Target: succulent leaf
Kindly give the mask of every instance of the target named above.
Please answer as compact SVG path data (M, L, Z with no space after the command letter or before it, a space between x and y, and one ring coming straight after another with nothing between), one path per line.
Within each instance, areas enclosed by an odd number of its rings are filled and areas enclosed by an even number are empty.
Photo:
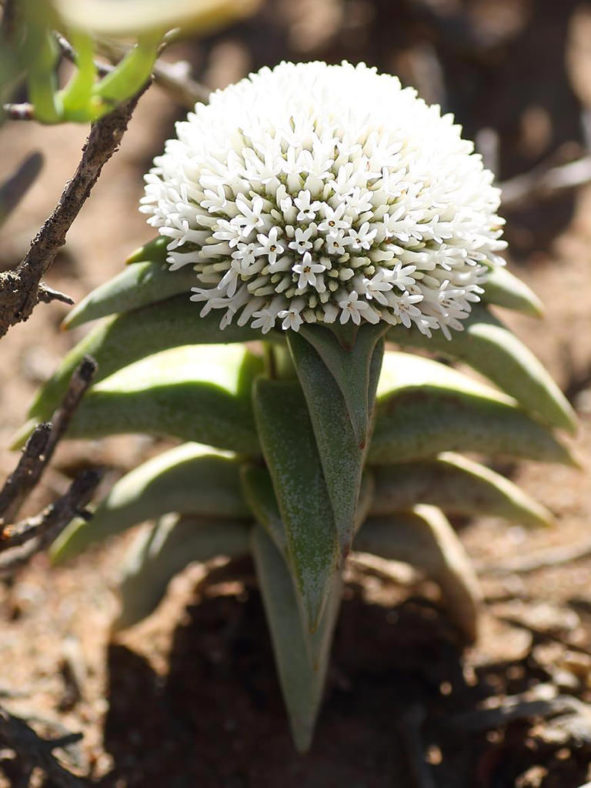
M345 554L350 549L355 527L355 515L359 494L365 454L365 450L359 445L343 395L332 374L312 345L306 339L291 331L287 339L306 400L327 487L332 506L341 549Z
M186 268L171 272L164 262L142 261L126 267L122 272L93 291L85 298L68 314L63 323L63 327L70 329L102 317L135 309L165 300L181 293L186 293L186 301L191 288L195 283L195 275L193 271Z
M67 389L71 376L85 355L91 355L99 366L94 380L95 384L139 360L170 348L189 345L208 345L214 343L234 343L259 338L257 330L230 326L222 332L215 316L196 318L194 306L184 295L173 298L109 319L96 327L68 353L55 373L38 393L28 414L41 420L49 418L62 399ZM209 365L214 377L219 364L225 365L225 357L235 360L235 354L245 353L243 349L233 350L220 347L205 353L200 363L198 357L194 359L199 371L198 380L206 380L208 371L203 365ZM218 354L220 362L215 361Z
M254 385L254 410L261 446L272 480L282 520L286 530L289 561L295 575L298 592L301 596L309 627L312 631L317 625L325 605L330 587L338 565L340 553L332 508L325 481L313 431L302 390L297 383L259 378Z
M505 267L497 266L490 269L486 281L483 286L485 291L483 297L483 301L532 316L538 318L544 316L544 307L540 299L524 282L509 272Z
M243 389L249 389L253 376L261 369L262 361L240 345L223 346L209 345L174 348L141 360L124 368L94 386L86 393L71 422L67 435L72 438L94 438L123 433L145 433L150 435L175 437L185 441L193 441L240 453L259 454L259 448L250 399Z
M488 455L509 455L543 461L577 465L567 447L558 441L549 430L528 416L512 399L468 378L457 371L431 360L403 353L386 353L379 386L376 422L368 457L369 464L385 464L422 459L444 451L473 451Z
M434 507L419 505L408 512L400 513L387 517L372 517L362 526L355 540L354 550L371 553L390 560L402 561L420 569L439 584L448 608L450 617L469 642L473 642L477 635L477 623L481 594L475 573L462 545L451 526L441 511Z
M494 382L497 386L516 399L528 411L536 415L543 423L572 431L576 428L576 416L570 405L549 374L529 349L507 328L484 307L477 305L472 310L470 317L464 321L464 330L453 334L452 339L448 341L442 334L435 332L430 338L423 335L415 328L395 327L388 332L388 339L403 347L423 349L465 362Z
M121 478L99 504L90 521L75 520L62 533L51 548L54 562L71 558L91 544L118 533L138 523L173 512L211 517L244 518L251 515L241 495L239 479L239 467L235 460L215 453L212 449L188 442L148 461Z
M119 587L121 602L120 614L114 625L114 630L121 630L132 626L148 616L154 611L164 596L170 580L179 572L195 561L204 562L218 556L237 557L250 552L249 537L249 527L247 523L206 517L180 517L173 515L163 518L150 528L140 533L128 552L123 565L121 583Z
M537 526L551 524L552 518L551 513L527 495L516 485L483 465L451 452L445 452L435 458L374 468L375 487L370 515L387 515L422 503L436 506L447 513L468 515L497 516L526 525Z
M299 752L304 753L309 749L322 698L334 629L340 605L342 583L339 575L333 577L328 592L329 598L315 632L311 633L302 621L297 596L289 570L281 554L261 526L257 526L252 530L251 541L256 569L270 632L281 686L290 721L294 743Z
M335 333L330 329L317 325L301 325L299 332L315 349L334 378L344 398L356 438L361 448L366 445L374 402L369 400L371 364L375 349L387 329L387 325L380 323L376 325L364 324L355 331L355 337L349 346L340 342Z
M266 530L280 552L287 557L287 538L286 533L273 487L273 482L266 468L249 463L243 465L240 470L240 475L244 497L256 519Z

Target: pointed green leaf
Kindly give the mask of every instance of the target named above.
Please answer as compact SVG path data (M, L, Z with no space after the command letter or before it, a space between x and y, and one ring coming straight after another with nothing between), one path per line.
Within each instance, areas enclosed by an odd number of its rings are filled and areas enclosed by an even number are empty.
M218 556L236 557L250 552L249 537L249 527L246 523L202 517L179 517L172 515L163 518L147 531L142 531L131 547L125 559L120 587L121 609L120 614L114 625L115 631L128 628L150 615L156 608L164 596L169 583L175 575L194 562L204 562Z
M311 634L301 620L297 597L290 573L281 554L266 533L259 525L252 530L251 541L253 554L267 619L270 630L277 669L284 699L289 717L295 746L300 753L307 752L311 744L313 733L323 694L333 634L341 599L341 581L338 575L333 578L329 591L329 599L315 632Z
M152 69L158 54L159 45L162 39L161 31L141 34L136 45L130 50L114 69L93 86L93 96L101 101L102 112L107 112L115 105L128 99L140 89L150 78Z
M263 362L240 345L220 346L205 345L176 348L154 355L130 365L90 388L73 417L67 435L71 438L94 438L123 433L145 433L150 435L175 437L185 441L193 441L240 453L258 454L259 448L250 399L246 391L244 369L248 370L249 382Z
M422 503L436 506L447 513L483 516L496 516L530 526L549 525L552 521L552 516L548 510L525 494L519 487L483 465L447 451L432 459L374 468L375 489L371 509L371 515L387 515Z
M357 328L352 345L343 346L333 331L320 325L302 325L299 332L314 348L332 374L343 395L349 414L355 435L360 446L364 448L367 442L373 404L369 399L370 387L370 371L374 350L387 329L387 324L380 323L376 325L365 324Z
M158 235L150 241L144 244L129 254L125 261L126 266L133 264L144 262L155 262L163 264L166 262L167 254L167 247L171 240L167 236Z
M88 35L79 31L71 31L69 35L71 43L76 53L76 70L65 88L61 92L64 115L65 120L83 122L94 119L90 99L97 72L94 57L93 39Z
M550 431L529 417L512 399L468 378L457 371L431 360L403 353L386 353L379 386L375 428L368 456L368 463L380 465L425 458L443 451L473 451L488 455L509 455L543 461L577 465L567 448L554 437Z
M58 369L38 393L29 413L41 420L49 418L64 396L73 373L85 355L91 355L99 366L94 381L97 383L134 362L168 348L189 345L242 342L260 338L260 333L254 329L229 326L223 331L219 329L218 315L211 314L201 319L194 305L184 294L107 320L94 329L68 353ZM222 359L227 350L221 346L218 351L211 351L210 356L219 353ZM209 359L205 355L204 362Z
M535 317L542 317L544 313L544 306L535 293L523 282L504 267L498 266L490 270L486 281L483 286L485 291L483 298L485 302L493 304Z
M254 410L261 446L272 480L281 515L286 531L289 558L303 602L310 628L314 629L322 613L339 558L339 548L333 513L324 478L313 431L302 391L297 383L259 378L254 385Z
M423 571L439 584L448 607L450 617L471 643L477 636L478 613L481 596L479 584L469 558L453 529L443 514L438 509L428 506L415 506L411 512L399 513L389 517L369 518L361 528L355 540L354 549L374 554L389 560L403 561Z
M64 328L70 329L102 317L135 309L165 300L181 293L186 293L185 300L189 301L190 290L198 281L195 272L188 266L172 272L164 262L143 261L127 267L119 274L94 290L75 307L66 317L62 324ZM195 313L196 305L191 303L194 320L199 317Z
M345 555L350 549L355 527L355 514L358 500L365 453L357 440L343 395L333 376L313 346L295 332L288 332L287 341L294 359L297 372L306 400L327 487L333 511L341 549Z
M61 534L52 551L54 561L68 559L82 551L90 544L103 540L136 524L171 512L217 517L248 517L250 513L241 495L239 479L239 467L235 460L214 453L212 449L193 443L187 443L155 457L122 477L100 503L90 521L76 520Z
M270 474L264 467L248 463L241 466L240 475L244 497L256 519L266 530L280 552L287 558L288 553L285 527L282 521Z
M464 323L464 331L454 332L450 341L439 332L434 332L433 337L426 337L416 329L396 327L389 331L387 338L405 348L410 347L423 349L465 362L494 382L497 386L519 401L522 406L548 425L563 428L573 432L576 427L576 415L567 400L542 365L529 349L507 328L481 305L473 307L471 315Z

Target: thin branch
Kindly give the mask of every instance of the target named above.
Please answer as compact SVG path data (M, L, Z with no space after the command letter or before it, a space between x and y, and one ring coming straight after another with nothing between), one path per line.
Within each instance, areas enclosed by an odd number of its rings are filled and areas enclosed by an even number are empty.
M39 478L45 463L45 455L49 442L52 427L50 423L43 423L38 425L29 438L17 465L14 471L7 479L0 492L0 517L2 522L9 522L16 514L23 500L36 484Z
M117 149L139 98L148 86L148 82L135 96L92 125L90 134L83 150L82 158L72 179L66 186L56 207L32 242L28 253L16 270L0 273L0 337L4 335L12 325L28 319L38 301L38 293L41 280L53 262L60 248L65 244L67 232L87 199L105 164Z
M14 548L0 564L0 575L12 574L16 570L28 563L32 556L48 547L74 518L84 515L86 506L91 499L101 479L101 475L98 471L88 470L82 472L75 478L67 492L53 503L41 514L22 522L7 531L4 539L0 544L0 552ZM21 546L25 547L21 550L16 550Z
M501 184L501 202L504 209L511 209L518 208L533 200L547 199L563 192L591 183L591 155L559 166L541 165L524 174L511 179Z
M52 740L46 740L40 737L25 721L9 712L0 706L0 738L4 744L15 751L20 761L31 770L39 767L59 788L78 788L86 784L65 769L58 761L52 753L54 749L68 746L82 738L82 734L72 734Z
M96 362L87 355L74 372L63 400L53 418L52 423L39 425L28 440L24 451L15 470L8 478L0 492L0 523L10 523L16 515L26 497L37 484L50 461L58 442L64 434L79 402L91 382L96 370Z
M38 302L49 303L56 301L69 305L73 305L75 303L73 299L66 294L51 287L44 283L41 283L39 287L38 296Z

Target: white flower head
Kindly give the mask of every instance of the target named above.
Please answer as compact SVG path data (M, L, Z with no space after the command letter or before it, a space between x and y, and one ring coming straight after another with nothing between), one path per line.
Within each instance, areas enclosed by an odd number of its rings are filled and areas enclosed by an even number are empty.
M450 115L441 116L439 106L427 106L411 88L402 89L398 79L362 65L313 63L301 64L283 63L273 69L265 68L235 85L213 94L209 105L197 105L193 114L177 125L178 139L169 140L147 177L140 210L150 215L148 221L170 240L168 261L172 268L192 263L199 286L193 299L204 302L202 314L223 309L222 325L227 325L236 314L239 325L249 324L265 333L275 327L297 331L303 323L385 322L410 326L414 323L421 331L461 329L490 267L503 264L502 220L497 215L500 194L471 143L464 140Z

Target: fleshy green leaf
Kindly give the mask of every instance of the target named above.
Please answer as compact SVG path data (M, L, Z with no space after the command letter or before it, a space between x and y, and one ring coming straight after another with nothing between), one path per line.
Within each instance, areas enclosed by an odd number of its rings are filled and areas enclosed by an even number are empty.
M419 503L433 505L448 513L483 516L490 515L532 526L547 525L553 521L549 511L528 496L513 483L486 467L449 451L431 459L374 468L375 489L370 511L372 515L385 515L410 508Z
M154 238L133 251L125 260L125 264L129 265L144 262L155 262L163 264L166 262L167 254L167 247L170 242L170 238L160 235Z
M503 267L497 266L490 270L486 281L483 286L485 291L483 297L485 302L497 305L535 317L542 317L544 313L544 306L538 297L526 284Z
M387 325L380 323L376 325L364 324L357 329L350 345L342 343L332 330L319 325L302 325L299 332L314 348L332 374L345 400L355 435L360 446L364 448L367 441L373 404L369 397L370 389L370 371L375 349L387 329Z
M244 497L257 521L265 528L279 550L287 559L287 538L284 524L281 520L281 516L270 475L266 468L249 463L243 465L240 472L243 493Z
M65 89L61 93L61 97L65 119L72 121L84 122L92 119L91 93L95 82L97 71L94 59L94 48L92 38L88 35L74 30L70 35L71 43L76 53L76 70Z
M98 115L108 111L117 104L127 100L137 92L150 78L152 69L158 54L158 49L162 38L161 31L140 35L136 44L117 65L117 66L93 86L93 97L99 108Z
M470 379L455 370L431 360L403 353L386 353L379 386L375 428L368 456L368 463L380 465L425 458L443 451L473 451L488 455L509 455L543 461L577 465L567 448L554 437L550 431L529 417L512 399Z
M300 383L304 392L335 520L341 548L344 554L348 553L354 534L356 509L359 496L365 451L360 446L354 431L345 401L336 380L312 345L305 339L294 332L288 332L287 342L292 354Z
M332 509L303 393L297 383L258 378L254 387L254 410L261 446L272 480L282 519L286 529L288 553L310 628L315 628L321 616L338 562L340 553Z
M223 331L219 329L218 315L213 314L201 319L195 307L184 294L107 320L95 328L69 352L56 372L40 390L30 410L30 416L43 420L48 418L61 401L66 391L72 374L86 354L92 356L99 365L95 378L95 384L140 359L177 346L241 342L260 338L260 333L253 329L229 326ZM223 365L225 357L236 358L232 351L221 347L204 355L202 364L213 362L214 375L216 364L214 358L218 352ZM207 379L206 370L201 368L197 379Z
M165 263L146 261L129 266L114 278L94 290L70 312L63 322L63 327L70 329L102 317L139 308L168 299L185 292L185 301L189 302L190 289L197 282L196 275L192 270L186 267L174 272L169 270ZM191 303L195 323L199 319L195 304ZM181 304L181 298L176 302Z
M276 664L282 690L290 721L294 743L299 752L304 753L309 749L323 694L332 638L340 604L342 583L338 575L333 578L328 593L329 598L315 631L312 635L301 620L298 600L290 574L283 558L263 528L256 526L252 531L251 540L256 569L274 650Z
M123 568L120 588L121 612L113 627L118 630L130 627L150 615L156 608L164 596L170 580L190 564L197 561L204 562L218 556L236 557L250 552L249 537L249 527L246 523L202 517L179 517L172 515L163 518L147 531L142 531L127 554Z
M369 518L361 528L355 540L354 550L371 553L390 560L402 561L420 569L439 584L448 608L450 617L471 643L477 635L478 612L481 595L477 578L465 550L445 516L436 507L416 506L412 511L385 517Z
M187 346L162 352L130 365L92 387L84 397L71 422L67 435L72 438L93 438L122 433L145 433L150 435L175 437L185 441L193 441L240 453L259 454L258 441L248 392L253 375L260 370L261 360L251 355L242 345L215 346Z
M388 332L388 339L405 348L409 347L423 349L465 362L490 379L500 388L519 401L526 410L536 415L543 423L573 431L576 427L576 416L570 405L541 363L517 337L483 307L476 305L470 316L463 324L465 330L453 333L451 340L447 340L440 332L435 332L431 338L426 337L415 328L395 327Z
M188 443L175 448L148 461L121 478L100 503L90 521L76 520L61 534L52 551L53 560L58 561L71 558L92 543L103 540L136 524L171 512L217 517L248 517L250 513L241 495L238 466L235 460L222 456L203 446Z

